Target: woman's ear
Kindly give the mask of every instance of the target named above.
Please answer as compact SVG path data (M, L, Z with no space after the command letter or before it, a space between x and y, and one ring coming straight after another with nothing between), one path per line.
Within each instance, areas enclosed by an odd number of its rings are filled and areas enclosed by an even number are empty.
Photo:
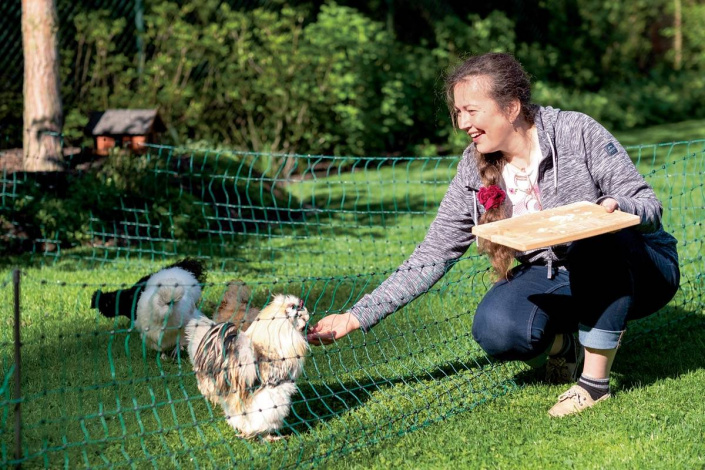
M521 113L521 103L517 98L509 104L508 109L508 117L510 122L514 123L518 118Z

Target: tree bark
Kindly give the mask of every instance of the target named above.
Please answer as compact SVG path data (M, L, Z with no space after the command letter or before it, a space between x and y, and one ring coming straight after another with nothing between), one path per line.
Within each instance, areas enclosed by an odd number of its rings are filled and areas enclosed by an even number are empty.
M22 0L22 27L24 62L24 117L23 158L25 171L54 171L63 169L63 160L61 138L63 119L59 78L58 23L55 0Z

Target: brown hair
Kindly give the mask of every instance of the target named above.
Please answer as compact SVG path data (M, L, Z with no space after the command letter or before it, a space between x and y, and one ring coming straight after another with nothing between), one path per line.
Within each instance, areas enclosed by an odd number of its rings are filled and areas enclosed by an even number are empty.
M534 123L537 107L531 103L530 78L521 65L512 55L504 53L487 53L482 55L472 56L456 67L445 79L445 93L454 128L457 124L454 108L454 90L455 86L471 77L486 77L489 85L488 93L502 111L506 111L514 100L519 101L523 118L530 124ZM498 278L507 278L515 253L511 248L484 240L478 240L478 250L487 254ZM505 161L500 152L485 154L475 151L475 157L483 186L499 185ZM486 211L476 223L480 224L497 221L506 218L507 205L511 203L507 198L502 205Z

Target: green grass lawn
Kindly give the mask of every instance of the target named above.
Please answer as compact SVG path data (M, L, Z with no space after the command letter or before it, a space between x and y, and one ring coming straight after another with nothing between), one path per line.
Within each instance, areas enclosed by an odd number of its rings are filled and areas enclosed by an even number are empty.
M701 353L705 347L704 319L701 312L665 329L628 339L621 349L612 374L612 399L579 416L560 419L549 418L546 412L565 387L543 385L534 372L518 376L519 389L470 411L410 434L375 445L330 464L330 468L379 468L402 467L425 468L661 468L702 468L705 463L705 405L696 398L705 381L705 359Z
M625 146L633 146L654 144L683 141L689 141L701 139L705 139L705 120L700 119L668 124L658 125L640 129L625 131L614 132L616 138Z
M458 161L453 157L365 161L331 160L326 172L289 185L293 205L303 215L294 221L273 220L245 236L221 230L189 243L143 240L131 247L89 247L14 259L22 264L22 367L23 467L58 467L213 468L233 465L257 468L323 464L327 468L449 468L702 468L705 464L705 406L700 398L705 381L705 316L703 312L703 235L705 156L702 141L634 147L629 151L664 203L664 223L679 240L683 281L677 297L660 313L631 325L614 367L612 399L577 417L549 419L546 412L565 388L542 384L539 372L518 363L496 363L487 358L470 336L474 309L490 284L486 259L477 256L474 248L428 293L386 319L367 334L357 332L328 347L312 349L284 433L288 438L274 443L239 440L225 422L222 410L207 403L198 391L188 359L182 355L170 360L147 348L125 320L105 319L89 306L93 291L116 289L167 263L162 244L206 258L211 268L200 307L208 314L218 304L228 281L238 277L252 286L254 304L263 305L274 292L301 295L315 320L329 313L343 312L382 281L406 258L423 236ZM7 465L13 460L12 302L11 265L6 259L0 278L0 378L0 463ZM670 140L693 140L682 135Z

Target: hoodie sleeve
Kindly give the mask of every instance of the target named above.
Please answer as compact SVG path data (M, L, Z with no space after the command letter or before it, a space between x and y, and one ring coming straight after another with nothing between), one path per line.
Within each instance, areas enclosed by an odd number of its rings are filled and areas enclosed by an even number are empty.
M582 121L579 126L582 131L581 150L586 156L588 168L595 183L599 188L601 195L596 202L598 203L607 198L614 198L618 203L621 211L639 216L642 222L635 228L639 231L645 233L655 232L661 227L662 207L653 190L640 174L624 148L603 126L589 116L579 113L571 113Z
M461 257L476 237L470 233L474 225L472 201L474 196L468 189L469 182L466 176L467 155L458 163L458 170L440 204L438 212L422 243L416 247L411 256L371 293L364 296L349 310L359 321L363 331L367 331L389 314L399 309L430 289L448 270L453 261Z

